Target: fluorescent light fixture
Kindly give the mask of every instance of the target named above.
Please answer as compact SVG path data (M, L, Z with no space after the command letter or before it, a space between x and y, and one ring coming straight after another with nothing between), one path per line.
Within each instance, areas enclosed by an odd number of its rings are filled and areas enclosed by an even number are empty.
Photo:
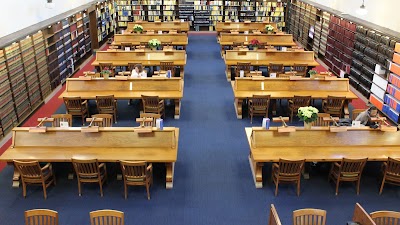
M45 7L49 9L51 9L55 8L55 2L54 4L53 0L46 0L46 3Z
M365 6L364 4L364 0L363 1L363 2L359 9L356 10L357 14L361 15L365 15L369 12L368 11Z

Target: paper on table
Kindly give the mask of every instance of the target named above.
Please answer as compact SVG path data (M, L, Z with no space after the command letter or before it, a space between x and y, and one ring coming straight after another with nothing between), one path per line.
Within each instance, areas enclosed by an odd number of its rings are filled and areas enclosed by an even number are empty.
M240 70L240 77L243 78L244 76L244 70Z
M69 127L69 126L68 122L65 122L61 121L60 123L60 127Z
M276 78L276 73L270 73L270 77L272 78Z
M261 90L264 90L264 82L261 82Z

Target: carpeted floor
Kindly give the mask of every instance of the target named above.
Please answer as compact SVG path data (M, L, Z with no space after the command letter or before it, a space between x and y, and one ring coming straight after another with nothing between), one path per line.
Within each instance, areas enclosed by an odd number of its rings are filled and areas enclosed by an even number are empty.
M76 180L66 180L68 172L72 171L71 164L56 164L57 186L49 188L48 199L44 201L41 188L29 187L27 199L23 199L21 188L17 189L11 188L12 170L8 166L0 173L0 216L2 224L15 225L24 223L23 212L28 209L37 208L49 208L59 212L60 224L89 224L89 212L98 209L113 209L125 211L125 224L204 225L263 225L268 223L269 205L275 204L283 224L292 224L292 211L301 208L320 208L328 211L327 224L344 224L351 219L355 203L360 202L368 212L379 210L391 210L400 211L400 188L388 185L381 196L378 195L378 178L380 165L376 163L369 163L363 176L361 186L361 194L357 197L354 185L342 184L338 197L334 195L334 185L327 182L328 164L320 163L312 169L310 180L302 180L300 197L296 196L294 185L282 185L279 190L279 195L275 197L273 185L269 182L270 164L266 165L264 171L264 189L255 189L248 160L249 147L245 135L244 128L250 126L249 119L237 120L233 106L233 95L230 84L226 80L224 73L224 63L220 56L219 48L214 35L190 35L187 51L187 65L185 69L185 93L182 102L181 119L173 120L173 105L168 104L165 126L175 126L181 128L179 144L178 160L175 166L174 189L165 190L165 167L161 164L155 164L155 180L151 192L151 201L147 200L144 187L130 188L128 200L123 199L123 183L114 179L119 166L108 164L110 178L104 189L104 198L99 197L98 185L84 185L82 198L78 196ZM127 101L120 101L118 105L119 113L118 126L134 126L134 118L138 116L138 103L127 106ZM261 125L261 118L255 118L254 126ZM95 112L94 102L90 102L91 112ZM64 113L65 109L62 105L56 112ZM277 113L286 113L283 106ZM78 117L74 122L76 126L80 124Z

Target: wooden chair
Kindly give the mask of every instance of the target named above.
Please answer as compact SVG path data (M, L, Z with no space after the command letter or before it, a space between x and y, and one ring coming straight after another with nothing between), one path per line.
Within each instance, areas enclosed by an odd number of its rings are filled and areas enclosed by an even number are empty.
M121 45L121 49L124 50L127 48L130 48L128 49L132 50L134 49L134 45L133 47L132 43L126 42L122 42Z
M370 217L372 218L376 225L399 225L400 223L400 212L390 211L376 211L371 213L370 212Z
M77 176L78 186L79 196L81 196L81 183L99 183L101 196L103 196L103 189L102 187L107 178L106 164L102 163L99 164L99 163L97 159L88 159L90 160L78 159L72 158L72 163L74 167Z
M245 76L249 76L250 74L251 67L251 63L249 62L238 62L236 67L235 70L235 76L238 77L240 76L240 71L243 70Z
M307 73L307 72L308 65L306 64L294 64L293 68L292 66L292 71L296 72L296 75L299 76L306 77Z
M144 113L154 113L162 115L165 119L164 101L165 100L160 100L158 96L148 96L142 95L142 97L143 109Z
M64 102L66 107L67 113L67 114L71 114L73 116L81 116L82 120L82 124L84 125L84 119L89 116L88 104L87 100L82 100L81 97L63 97Z
M366 110L367 109L353 109L352 112L352 120L354 121L357 117L357 116Z
M272 203L271 205L269 218L268 225L282 225L281 221L280 220L279 216L275 207Z
M267 49L265 48L269 45L268 44L267 42L261 42L258 47L260 49Z
M328 180L333 180L336 184L336 193L334 194L338 195L338 190L340 182L357 182L357 196L359 193L359 189L362 172L367 161L367 158L359 159L349 159L343 158L340 164L336 162L332 163L332 167L331 167L329 175Z
M323 118L328 117L329 119L330 115L331 114L323 113L319 113L318 112L317 117L318 115L317 120L312 122L312 126L324 126L328 127L330 124L330 122L328 121L324 121Z
M96 96L96 103L99 114L109 114L113 115L113 117L116 124L117 122L117 100L115 100L114 95L109 95L105 96Z
M276 73L278 77L278 73L279 74L284 74L285 73L284 66L283 64L276 64L270 63L268 67L268 72L269 74L274 73Z
M252 95L254 96L250 99L249 100L249 113L251 120L251 124L254 115L262 115L266 117L264 118L268 118L268 112L270 100L270 95Z
M296 183L297 185L297 194L299 197L300 193L300 187L301 173L303 169L305 160L289 160L279 159L279 164L277 163L273 163L272 168L272 177L273 181L275 184L275 196L277 196L279 183L286 182Z
M54 118L54 120L52 124L53 127L60 127L60 122L68 122L68 126L71 127L72 125L72 115L70 114L54 114L50 116L52 117L50 118Z
M124 213L120 211L112 210L96 210L98 211L94 211L90 212L90 221L91 225L124 225Z
M345 97L332 96L328 96L328 98L322 101L322 108L325 113L329 113L329 114L337 116L342 117L342 114L344 103L346 99Z
M305 209L301 209L293 211L293 225L325 225L326 221L326 212L325 210L317 209L307 208Z
M385 161L382 166L383 177L382 182L379 193L380 194L382 193L383 189L385 183L388 183L400 186L400 160L389 157L386 163Z
M172 46L172 42L163 42L161 43L162 47L171 46Z
M280 78L289 78L294 75L292 74L287 74L283 73L281 74L277 74L277 77Z
M144 48L148 48L148 42L140 42L140 46L143 46Z
M112 127L113 121L113 115L109 114L95 114L91 116L94 118L101 118L104 120L100 123L98 123L94 122L95 127L96 126L103 127Z
M59 224L58 220L58 212L52 210L46 209L31 209L33 210L28 210L24 212L25 218L25 225L57 225Z
M161 61L160 64L160 70L162 71L166 71L171 70L171 76L175 76L175 67L173 62L171 61Z
M23 197L26 198L26 186L31 184L34 185L42 185L44 194L44 198L47 199L47 188L52 184L56 184L55 176L50 163L48 163L43 167L41 167L38 161L24 161L26 162L14 160L14 166L19 172L21 176L23 191Z
M124 185L124 189L125 199L127 198L128 192L128 186L146 186L147 196L148 200L150 200L150 195L149 188L152 183L152 164L147 164L147 162L141 161L122 161L120 162L121 166L121 170L123 175Z
M236 50L240 48L244 47L244 42L233 42L232 46L232 50Z
M302 107L309 106L311 101L311 96L300 96L294 95L294 98L288 101L288 107L290 111L290 115L291 121L292 123L294 113L296 112L297 113L299 108Z
M148 126L155 127L156 125L156 119L162 118L160 114L152 113L140 113L140 118L152 118L152 121L150 122L144 122L144 126Z

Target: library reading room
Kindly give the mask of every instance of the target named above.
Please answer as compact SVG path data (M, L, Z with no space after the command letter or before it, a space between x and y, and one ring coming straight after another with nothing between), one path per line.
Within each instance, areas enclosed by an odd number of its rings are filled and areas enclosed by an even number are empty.
M0 39L0 224L8 225L302 225L400 225L400 29L400 0L90 0L4 0Z

